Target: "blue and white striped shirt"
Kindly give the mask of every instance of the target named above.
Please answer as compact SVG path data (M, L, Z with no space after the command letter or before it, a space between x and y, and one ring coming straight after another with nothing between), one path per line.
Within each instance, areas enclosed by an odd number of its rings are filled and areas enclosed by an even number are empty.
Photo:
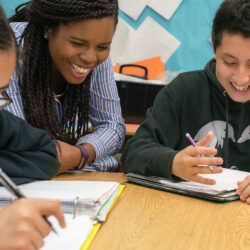
M82 137L78 140L77 144L90 143L94 148L96 152L96 159L93 163L89 163L84 169L90 171L115 171L118 165L117 161L111 156L118 152L122 145L124 140L125 130L124 122L121 113L120 101L114 77L111 59L109 58L97 67L92 72L90 94L90 103L89 118L93 129L92 133ZM16 71L12 77L7 91L13 102L5 108L20 118L25 119L24 111L21 96L21 90L19 86L19 80ZM28 23L12 23L11 26L18 42L27 24ZM59 100L56 101L59 119L62 112L63 107ZM22 71L23 65L22 61L19 60L19 70ZM20 47L20 53L22 50L22 43Z

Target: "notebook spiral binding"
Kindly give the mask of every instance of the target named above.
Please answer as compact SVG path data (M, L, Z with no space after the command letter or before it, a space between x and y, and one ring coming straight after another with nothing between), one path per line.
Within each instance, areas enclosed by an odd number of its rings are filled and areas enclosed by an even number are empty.
M73 215L73 219L75 219L76 218L77 208L78 203L79 199L79 197L76 197L74 201Z

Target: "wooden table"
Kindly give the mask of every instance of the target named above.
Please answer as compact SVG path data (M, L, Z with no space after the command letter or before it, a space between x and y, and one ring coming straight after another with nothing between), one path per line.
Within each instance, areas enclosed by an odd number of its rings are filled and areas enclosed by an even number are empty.
M152 189L127 183L125 189L103 225L89 248L90 250L103 249L113 249L117 250L124 249L139 250L156 249L179 250L177 249L190 250L241 250L250 249L250 206L245 203L238 201L225 204L216 203L157 190ZM96 180L126 182L126 176L121 173L97 173L63 174L54 179L61 180Z

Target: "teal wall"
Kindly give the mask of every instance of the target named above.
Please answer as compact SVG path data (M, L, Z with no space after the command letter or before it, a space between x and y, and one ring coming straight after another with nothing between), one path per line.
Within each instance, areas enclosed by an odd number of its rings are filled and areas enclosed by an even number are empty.
M120 12L120 17L135 29L137 29L148 15L151 17L165 29L180 41L181 44L171 57L165 64L165 69L172 72L181 71L189 71L203 68L207 61L213 57L213 53L211 43L210 41L212 24L213 18L217 9L224 0L183 0L182 2L170 20L165 19L149 7L146 7L138 19L135 21L124 13Z
M0 0L0 3L1 5L5 10L8 17L13 14L16 7L21 4L28 1L29 0Z

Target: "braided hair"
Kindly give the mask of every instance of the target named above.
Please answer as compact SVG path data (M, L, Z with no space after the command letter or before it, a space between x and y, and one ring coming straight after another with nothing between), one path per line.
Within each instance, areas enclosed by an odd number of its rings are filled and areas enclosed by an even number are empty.
M22 100L27 121L34 126L46 130L52 138L64 141L71 144L75 144L78 138L79 138L88 132L90 89L91 72L81 84L69 84L66 95L63 101L64 106L63 117L63 121L59 120L57 113L55 100L52 95L51 72L51 66L52 64L47 41L44 37L44 26L56 31L60 24L68 24L75 21L113 16L115 25L118 23L118 0L32 0L21 5L16 8L16 12L14 16L9 19L14 22L28 21L28 25L23 33L20 42L24 39L24 45L22 55L23 63L24 67L22 73L20 85L22 92Z

